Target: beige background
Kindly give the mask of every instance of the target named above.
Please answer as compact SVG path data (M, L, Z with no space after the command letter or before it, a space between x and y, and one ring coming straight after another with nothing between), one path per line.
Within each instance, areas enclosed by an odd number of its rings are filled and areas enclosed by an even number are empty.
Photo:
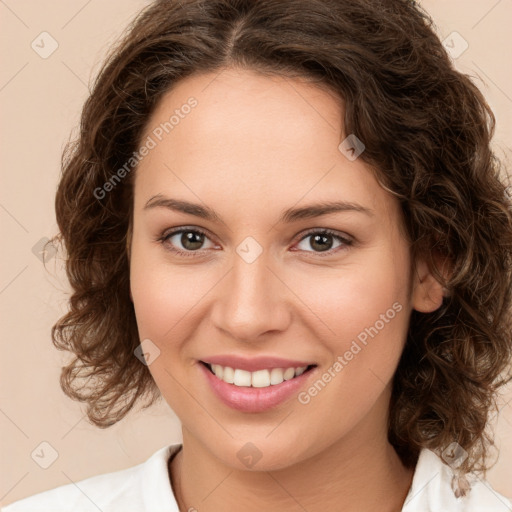
M142 413L133 412L122 422L107 430L101 430L87 423L81 405L66 398L59 387L60 366L66 355L54 349L50 339L50 327L65 310L67 285L58 258L51 259L47 272L32 249L42 238L54 236L57 230L53 209L54 194L60 169L60 153L71 131L78 124L80 108L88 93L87 85L96 72L107 49L137 11L148 3L141 0L56 0L50 1L0 0L0 29L2 66L0 71L1 147L0 217L2 242L2 263L0 271L0 311L3 335L2 340L0 407L0 503L4 505L28 495L104 472L114 471L140 463L162 446L181 441L180 422L164 402ZM497 115L495 146L498 155L510 158L512 143L512 74L510 65L512 0L424 0L423 4L435 20L441 40L456 30L470 46L455 62L458 69L474 77ZM511 387L502 398L500 414L494 419L500 458L487 477L495 489L512 498L512 391ZM58 42L58 49L44 60L30 45L45 30ZM44 470L30 456L42 442L49 443L58 454L56 461ZM43 444L44 453L50 454L52 450ZM50 40L46 39L45 49L50 48Z

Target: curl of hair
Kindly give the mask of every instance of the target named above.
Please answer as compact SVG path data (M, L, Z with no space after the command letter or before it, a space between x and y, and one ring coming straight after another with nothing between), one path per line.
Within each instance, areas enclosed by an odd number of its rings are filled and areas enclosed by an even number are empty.
M52 327L54 346L74 353L74 359L62 369L61 385L67 396L87 403L88 420L103 429L122 419L137 401L147 398L146 408L160 396L147 367L133 355L140 342L129 287L129 240L131 229L134 169L120 182L114 176L139 147L141 136L159 99L180 80L191 75L236 67L271 75L305 79L338 94L344 103L344 119L339 121L346 134L355 134L367 146L360 157L371 167L382 186L400 201L413 263L423 256L447 292L441 307L430 315L413 311L404 350L394 377L389 415L389 439L406 466L413 467L422 446L440 452L454 440L469 453L460 471L486 470L486 449L495 443L485 429L500 386L511 379L512 208L507 188L499 176L502 165L490 148L496 120L484 97L468 76L456 71L438 37L431 19L417 4L404 0L160 0L149 5L135 18L106 60L83 107L79 137L65 147L56 204L59 238L66 248L66 272L73 290L69 312ZM438 269L439 256L449 268Z

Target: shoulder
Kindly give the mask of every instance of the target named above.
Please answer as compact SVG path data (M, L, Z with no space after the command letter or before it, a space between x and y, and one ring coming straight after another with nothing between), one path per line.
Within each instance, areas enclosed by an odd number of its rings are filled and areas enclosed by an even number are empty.
M144 462L138 465L122 470L95 476L73 483L68 484L30 496L10 504L2 508L0 512L68 512L72 510L76 512L112 512L121 510L154 511L165 510L171 512L178 511L169 479L167 465L169 458L179 451L181 445L172 445L160 449Z
M489 483L475 475L470 475L468 480L472 488L462 497L457 498L451 487L453 473L451 468L434 452L424 448L421 452L417 463L411 487L405 501L402 512L443 512L449 510L455 512L480 512L484 510L488 512L512 512L512 502L507 498L493 489Z

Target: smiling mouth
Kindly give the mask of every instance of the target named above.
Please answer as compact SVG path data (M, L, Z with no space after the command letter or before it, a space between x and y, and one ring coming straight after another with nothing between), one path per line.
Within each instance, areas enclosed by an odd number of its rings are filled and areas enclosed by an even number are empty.
M303 374L308 372L317 366L315 364L307 366L299 367L280 368L264 369L252 372L240 369L223 366L216 364L211 364L200 361L208 370L220 380L226 383L241 387L263 388L278 385L285 381L293 379Z

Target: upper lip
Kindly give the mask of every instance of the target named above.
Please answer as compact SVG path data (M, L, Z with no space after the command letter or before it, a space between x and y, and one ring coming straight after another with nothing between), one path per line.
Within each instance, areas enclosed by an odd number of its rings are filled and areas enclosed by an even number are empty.
M239 369L252 372L265 369L299 367L305 367L316 364L315 363L281 358L279 357L267 356L262 356L250 358L233 355L216 355L201 360L201 361L208 364L217 364L226 367L230 367L235 369Z

